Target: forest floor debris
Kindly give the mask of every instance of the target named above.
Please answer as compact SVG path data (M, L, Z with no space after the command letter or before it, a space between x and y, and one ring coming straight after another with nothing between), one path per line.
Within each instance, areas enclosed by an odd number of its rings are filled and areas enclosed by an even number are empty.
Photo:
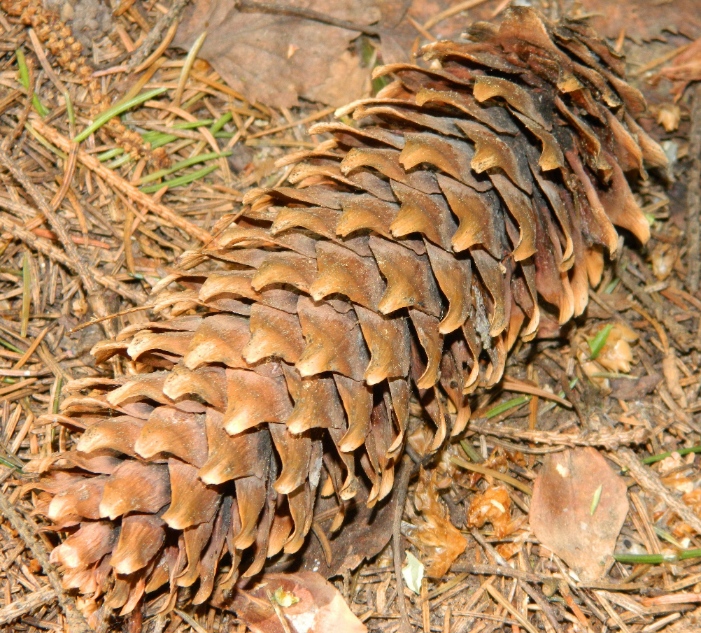
M407 503L379 518L388 536L394 523L394 543L354 570L344 569L334 582L353 612L371 631L396 632L401 622L415 631L487 632L507 627L537 631L619 630L640 632L696 630L701 620L701 456L701 295L698 290L698 237L686 227L699 219L690 179L698 172L699 87L673 95L669 80L696 63L694 38L701 37L701 25L682 0L675 14L665 2L661 10L678 34L665 31L629 0L608 35L631 57L631 72L651 98L654 118L671 113L665 128L646 122L672 159L672 183L651 179L636 193L652 225L652 241L644 249L628 248L616 266L607 266L584 319L565 338L520 346L511 357L502 387L479 395L466 436L419 469L409 461L397 487L408 487ZM34 500L22 488L33 476L26 464L66 449L73 437L54 420L62 386L70 379L98 375L90 348L125 325L149 321L148 290L172 270L179 256L209 239L234 216L246 189L282 183L287 173L274 165L287 152L314 147L321 138L305 134L310 122L331 118L336 98L270 104L252 102L204 61L167 47L175 37L183 1L168 7L154 1L123 0L111 16L109 33L101 19L79 38L88 46L82 58L68 35L58 43L44 27L64 28L48 13L28 30L15 14L30 7L42 18L39 0L3 0L0 23L0 233L0 480L5 519L0 527L0 631L79 630L72 600L59 591L41 553L57 542L31 515ZM543 462L566 455L574 447L592 447L611 464L627 486L630 507L613 550L615 561L602 577L580 578L532 533L527 520ZM448 2L388 2L378 28L389 25L379 39L363 34L353 53L368 72L377 61L412 49L431 38L459 34L460 24L497 15L508 3L493 0ZM128 620L103 624L103 630L187 632L247 631L245 622L214 608L179 608L160 616L156 601ZM329 552L355 564L382 546L360 531L348 542L323 542L328 514L318 518L308 557L321 560ZM606 504L606 482L588 488L577 510L592 517ZM80 147L73 139L116 104L131 102L118 118L96 127ZM408 553L428 571L413 587L399 580ZM419 458L429 440L418 425L409 440L410 455ZM599 13L602 2L581 1L582 12ZM79 6L68 1L58 8L65 19ZM441 548L433 537L437 525L450 547ZM544 9L555 13L568 4L549 2ZM344 16L370 26L373 16ZM291 62L304 51L290 51ZM647 83L659 72L654 88Z

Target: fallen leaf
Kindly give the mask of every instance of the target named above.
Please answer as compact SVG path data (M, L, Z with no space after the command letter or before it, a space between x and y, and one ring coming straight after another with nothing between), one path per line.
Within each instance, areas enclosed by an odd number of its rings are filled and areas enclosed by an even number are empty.
M418 595L420 594L422 581L424 576L424 566L412 553L407 551L406 554L406 562L402 569L402 576L407 587L413 592Z
M186 10L173 43L174 47L189 49L203 31L207 29L207 36L198 56L208 61L232 88L242 93L251 101L259 101L276 107L290 107L296 105L300 97L329 105L338 106L360 97L368 84L370 69L361 67L359 58L348 51L350 42L358 36L358 32L288 15L276 15L237 10L234 3L227 0L198 0ZM363 26L377 22L381 16L374 0L288 0L287 4L316 11Z
M263 575L254 583L238 583L233 599L222 605L236 612L238 618L254 633L285 633L285 629L280 621L281 616L285 618L288 630L294 633L326 633L332 631L348 633L366 633L367 629L350 610L345 601L337 589L316 572L300 572L291 574L268 573Z
M673 85L671 92L677 100L681 97L688 84L693 81L701 80L701 38L699 38L686 49L672 60L670 64L660 70L659 76L664 77L672 81Z
M435 477L422 469L420 473L419 482L415 492L414 505L420 513L421 518L417 520L418 524L409 537L410 541L422 553L427 564L426 575L431 578L439 578L445 575L454 561L465 549L467 542L465 538L455 526L450 522L448 509L439 498Z
M592 581L604 575L612 558L617 539L629 509L626 485L622 477L615 473L601 454L591 447L569 450L549 455L535 481L530 510L530 525L538 540L561 558L585 581ZM600 487L598 504L592 503Z
M592 28L603 36L613 39L618 38L621 32L636 42L646 41L663 37L666 31L670 33L679 33L693 39L701 35L701 20L697 0L671 0L663 2L652 2L648 0L619 0L615 2L608 0L579 0L582 15L590 16L588 23Z

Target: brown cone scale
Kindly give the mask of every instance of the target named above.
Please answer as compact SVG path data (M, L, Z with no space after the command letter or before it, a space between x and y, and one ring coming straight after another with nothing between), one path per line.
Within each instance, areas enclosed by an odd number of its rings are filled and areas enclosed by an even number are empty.
M332 135L316 149L289 156L289 185L247 192L241 215L202 250L186 255L181 270L158 284L154 300L163 320L134 326L93 350L99 363L119 354L134 370L117 379L89 379L69 386L59 420L87 430L37 486L53 499L45 506L49 518L70 534L51 557L63 566L66 586L104 597L108 607L129 613L150 590L193 586L193 602L206 602L216 587L231 587L237 577L258 573L269 556L299 551L309 533L319 486L339 499L339 528L346 504L362 483L370 483L369 505L391 493L395 465L401 456L411 397L419 394L436 426L432 449L463 430L469 418L468 394L500 381L508 351L519 337L530 341L544 320L563 323L585 310L589 284L599 281L605 253L615 255L619 226L646 241L650 229L630 190L627 178L645 176L644 166L664 167L665 155L634 120L646 109L641 95L622 78L623 61L581 23L548 24L531 9L512 8L498 25L474 24L464 42L435 42L422 51L428 68L398 63L375 72L392 80L377 96L350 104L339 112L345 122L316 124L314 133Z

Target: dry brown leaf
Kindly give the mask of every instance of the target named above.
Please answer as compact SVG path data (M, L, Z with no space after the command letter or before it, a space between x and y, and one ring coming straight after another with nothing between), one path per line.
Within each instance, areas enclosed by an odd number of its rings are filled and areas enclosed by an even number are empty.
M540 542L564 560L583 580L588 581L600 578L606 572L615 548L616 540L627 515L629 506L626 483L615 473L601 454L589 446L549 455L535 481L530 511L530 526Z
M235 596L228 606L235 611L239 619L254 633L286 633L279 617L284 617L289 631L297 633L326 633L330 631L337 631L346 633L365 633L367 629L350 610L343 598L336 588L315 572L301 572L292 574L264 574L255 585L237 589Z
M190 5L178 29L173 46L188 49L206 28L208 34L199 54L200 58L207 60L231 87L245 94L248 99L279 107L296 106L299 97L331 105L338 106L361 96L368 81L369 69L360 67L359 59L348 51L349 43L358 36L357 32L291 16L237 11L233 3L223 0L201 0ZM361 25L373 24L381 17L374 0L289 0L287 4L316 11Z
M674 58L670 64L660 70L659 76L664 77L672 81L674 85L671 92L677 100L681 97L686 87L690 82L701 80L701 37L694 42L680 54Z
M701 17L697 0L671 0L663 2L656 2L648 0L622 0L615 2L608 0L578 0L583 14L591 16L589 23L595 30L603 36L614 39L623 31L627 37L637 42L664 37L666 31L670 33L679 33L693 39L701 34Z
M447 507L439 500L435 479L432 475L422 469L414 500L415 507L421 514L422 519L416 529L410 537L411 542L421 551L427 564L426 575L432 578L439 578L446 574L453 562L465 549L467 542L464 536L450 522Z

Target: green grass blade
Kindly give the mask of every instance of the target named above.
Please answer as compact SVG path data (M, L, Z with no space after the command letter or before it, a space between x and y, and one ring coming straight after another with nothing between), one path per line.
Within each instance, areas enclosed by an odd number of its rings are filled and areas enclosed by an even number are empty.
M611 331L613 328L613 324L608 324L598 332L594 337L594 338L587 341L590 349L590 359L594 360L598 357L606 343Z
M29 71L24 53L21 49L15 49L18 65L19 82L29 93L30 89ZM37 95L32 91L32 103L35 109L42 118L49 114L49 110L41 103Z
M207 175L218 168L218 165L212 165L183 176L157 184L147 186L140 189L143 193L154 193L166 186L170 189L188 184L197 180Z
M521 406L532 399L528 396L520 396L499 404L486 412L485 418L490 419L514 408Z
M97 117L95 121L73 139L76 142L81 142L87 138L114 117L163 93L168 89L166 88L157 88L141 94L127 101L118 103L109 108Z
M142 178L139 184L142 185L171 174L177 171L193 165L222 157L230 156L233 153L230 151L220 153L213 152L192 157L179 162L166 169L162 169L147 175Z
M679 449L675 451L662 453L644 458L640 460L643 464L649 465L663 460L670 456L674 453L678 453L681 457L691 453L701 453L701 445L697 445L692 447Z

